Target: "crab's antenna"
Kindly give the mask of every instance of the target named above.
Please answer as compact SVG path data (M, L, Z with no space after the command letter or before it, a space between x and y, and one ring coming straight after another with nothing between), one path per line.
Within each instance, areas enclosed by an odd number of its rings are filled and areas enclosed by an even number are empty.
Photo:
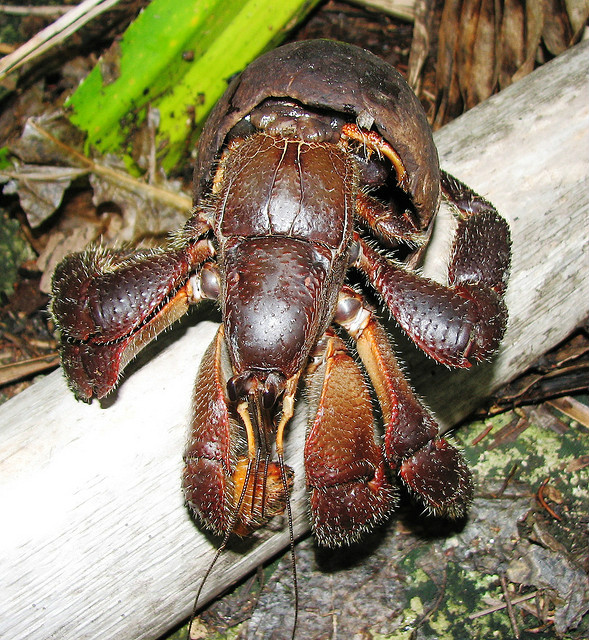
M294 540L294 532L292 511L285 465L284 460L284 430L286 425L293 415L294 411L294 398L296 391L300 374L295 375L287 381L287 390L283 402L283 412L277 428L275 443L276 443L276 452L278 460L282 485L285 497L288 524L290 544L291 565L295 598L295 604L294 621L291 640L294 640L297 626L299 606L298 585L296 566L296 558Z
M201 581L197 591L187 629L185 640L191 640L191 630L198 608L198 603L204 587L214 567L222 553L225 549L239 517L240 511L244 501L252 470L255 460L249 458L246 470L244 485L241 490L237 506L228 526L221 543L217 549L214 556L205 573Z
M284 462L282 452L278 452L277 455L283 488L286 499L286 505L289 534L289 541L291 561L291 567L293 579L294 595L295 600L294 607L294 620L291 640L295 639L298 618L299 604L298 581L297 577L294 532L292 512Z

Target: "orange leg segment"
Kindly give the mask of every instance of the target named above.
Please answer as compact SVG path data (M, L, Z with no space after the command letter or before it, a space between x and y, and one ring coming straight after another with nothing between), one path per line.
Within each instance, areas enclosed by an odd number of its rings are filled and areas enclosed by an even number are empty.
M393 469L397 471L404 482L429 510L437 514L458 517L463 516L472 496L472 481L470 471L459 451L438 435L438 426L434 419L418 400L399 367L385 331L375 318L372 310L362 305L362 298L347 288L341 295L340 307L345 308L347 317L338 316L338 321L356 341L358 352L367 371L377 395L382 411L385 431L384 446L385 457Z
M342 340L328 333L326 347L320 363L310 377L311 420L305 446L305 466L310 498L313 529L320 544L332 547L354 542L386 517L395 506L395 493L387 478L381 450L375 441L373 415L370 394L358 365L348 353Z
M409 178L405 167L400 157L393 147L387 142L375 131L369 131L362 129L355 124L349 123L342 126L342 135L358 142L388 159L395 169L399 186L407 192Z

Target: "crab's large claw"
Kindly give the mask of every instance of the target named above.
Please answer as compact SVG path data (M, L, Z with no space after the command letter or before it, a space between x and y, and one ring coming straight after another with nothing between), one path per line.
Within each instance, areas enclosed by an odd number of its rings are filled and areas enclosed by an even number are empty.
M278 463L259 456L249 433L247 444L240 436L239 415L227 396L227 382L232 375L230 362L224 338L224 329L221 325L213 342L203 356L195 386L191 433L184 457L183 487L187 503L207 528L220 536L231 532L244 537L264 525L270 518L283 512L286 506L287 494L292 485L293 473L289 467L283 466L284 478Z
M122 370L141 349L164 329L186 312L190 303L197 301L188 278L211 254L210 242L202 240L170 251L127 254L108 253L102 249L68 255L57 267L52 282L52 313L61 334L61 360L67 380L78 399L87 400L104 396L115 386Z
M400 369L384 329L376 319L371 309L363 304L361 298L348 288L340 296L338 320L356 341L358 352L365 366L377 395L382 411L385 432L384 449L386 459L412 492L432 513L452 517L462 517L472 497L472 479L467 464L458 450L438 435L438 424L418 400Z
M305 447L305 464L307 483L310 493L310 503L313 529L319 543L331 547L354 542L386 517L395 506L395 492L387 479L382 451L375 441L373 413L370 394L361 372L340 338L327 333L323 355L317 358L319 364L312 365L316 370L310 375L310 401L312 418L307 435Z

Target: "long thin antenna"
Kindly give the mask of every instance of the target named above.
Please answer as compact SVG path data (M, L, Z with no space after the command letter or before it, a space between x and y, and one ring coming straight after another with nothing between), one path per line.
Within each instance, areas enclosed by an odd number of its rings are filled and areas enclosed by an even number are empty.
M291 566L292 572L295 601L294 606L294 620L291 640L295 640L295 636L298 622L299 600L298 583L296 565L296 559L293 520L290 500L283 456L281 452L277 454L281 476L281 479L286 500L286 505L290 545Z
M283 411L277 428L276 437L276 450L286 504L290 543L291 566L292 570L294 592L295 596L295 604L294 621L291 640L295 639L298 617L299 606L298 581L296 567L296 558L294 542L294 532L292 512L290 498L283 453L284 449L283 443L284 429L294 412L294 397L296 390L300 373L290 378L287 382L287 389L283 401Z
M217 549L213 558L206 572L201 581L195 597L192 611L187 629L186 640L191 640L191 630L198 608L198 604L203 588L220 556L225 549L232 533L238 520L240 512L246 493L250 478L254 460L249 459L246 471L244 484L242 488L236 509L230 521L229 525L221 543Z

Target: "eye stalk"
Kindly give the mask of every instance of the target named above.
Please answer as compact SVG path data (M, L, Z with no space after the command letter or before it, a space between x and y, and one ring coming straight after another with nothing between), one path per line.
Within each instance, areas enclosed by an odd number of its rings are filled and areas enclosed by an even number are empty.
M199 278L200 292L202 296L209 299L216 300L219 298L221 286L220 281L220 275L218 266L210 262L206 262L202 267Z

